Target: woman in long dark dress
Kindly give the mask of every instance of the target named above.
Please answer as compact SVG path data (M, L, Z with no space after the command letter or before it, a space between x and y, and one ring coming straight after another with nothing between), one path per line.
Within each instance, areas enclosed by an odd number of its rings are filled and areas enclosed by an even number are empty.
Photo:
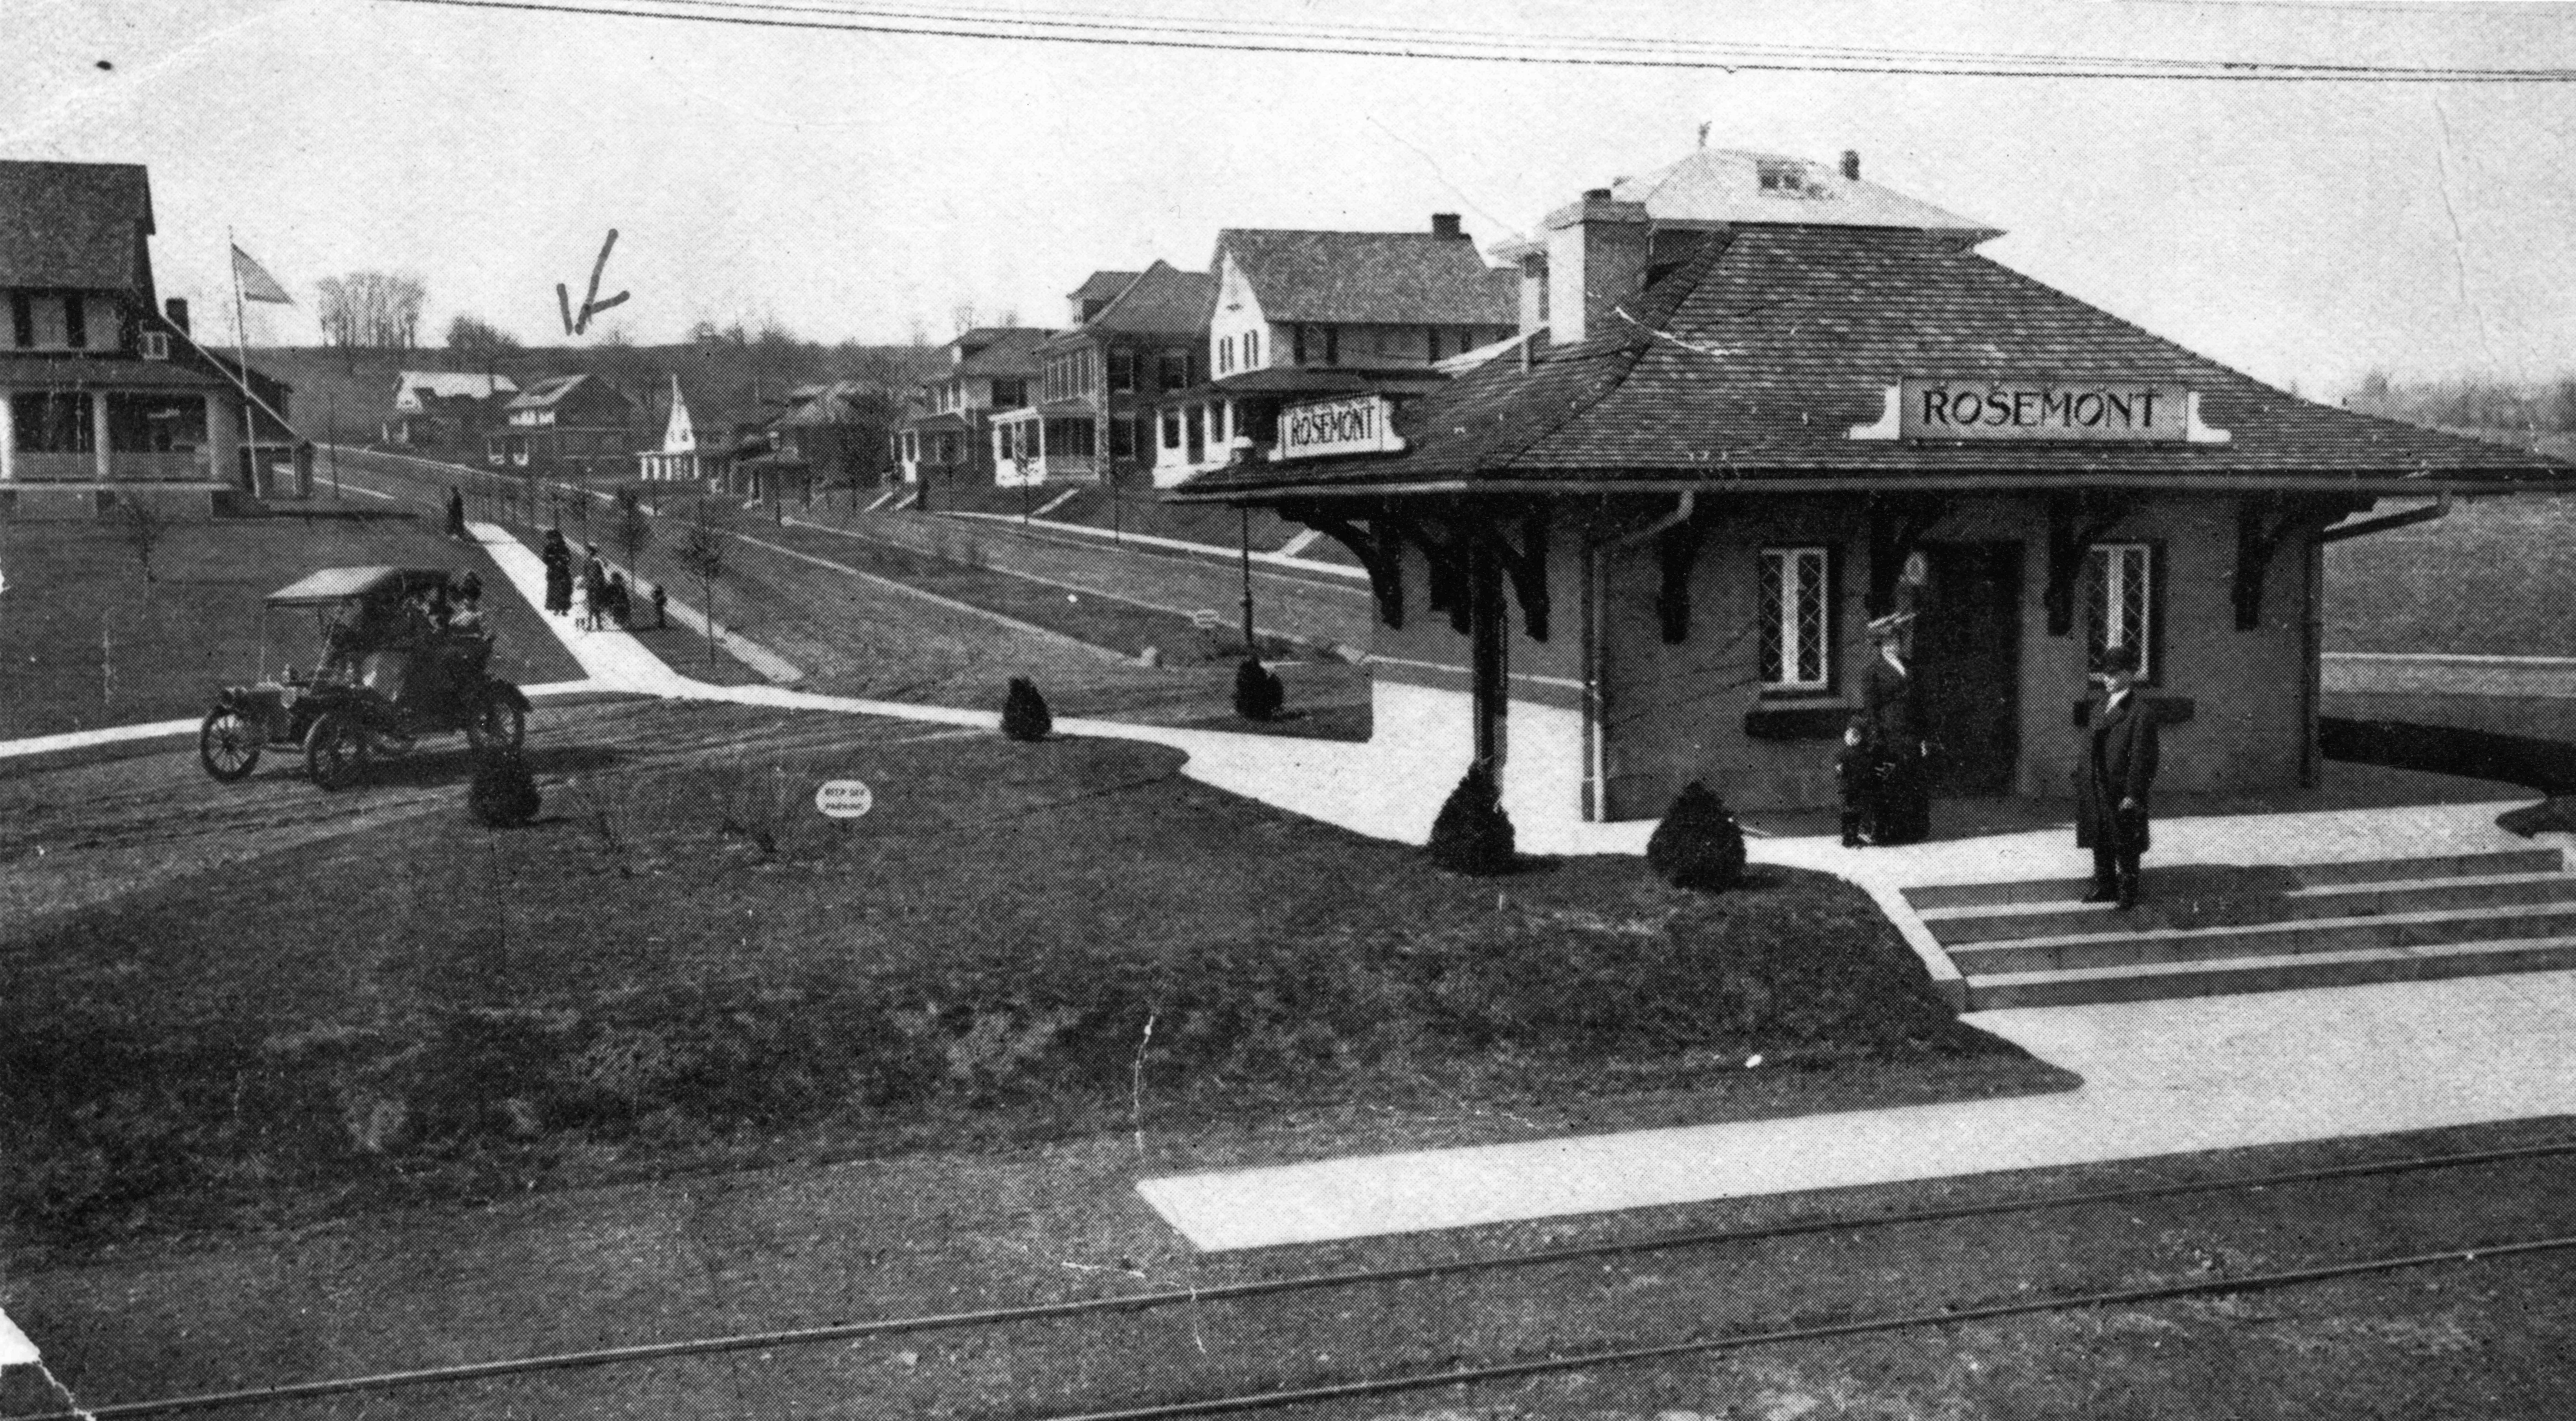
M1918 679L1902 655L1903 632L1912 619L1912 613L1894 613L1869 622L1875 652L1862 678L1863 712L1868 728L1868 744L1877 777L1871 841L1878 844L1908 844L1930 836L1929 788Z
M545 611L557 615L568 614L571 608L572 560L570 549L560 529L549 529L542 544L541 555L546 577Z

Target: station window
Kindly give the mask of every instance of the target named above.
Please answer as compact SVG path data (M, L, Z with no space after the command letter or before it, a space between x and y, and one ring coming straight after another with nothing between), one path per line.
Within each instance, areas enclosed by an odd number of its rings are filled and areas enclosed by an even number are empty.
M1822 691L1830 687L1832 621L1829 550L1822 547L1763 548L1759 567L1759 681L1766 690Z
M2139 680L2150 682L2160 679L2158 595L2159 549L2151 543L2105 543L2089 549L2087 567L2088 603L2086 618L2088 674L2100 680L2104 653L2112 646L2134 647L2140 659Z

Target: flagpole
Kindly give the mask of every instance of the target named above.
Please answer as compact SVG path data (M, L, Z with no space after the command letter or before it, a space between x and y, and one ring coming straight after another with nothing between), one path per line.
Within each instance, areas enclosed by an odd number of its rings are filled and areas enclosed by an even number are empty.
M227 227L228 250L227 263L235 293L237 357L241 382L247 396L249 392L245 310L240 277L239 249L234 229ZM257 413L252 403L245 402L244 420L248 437L252 485L250 492L253 497L259 497L258 477L260 461L257 449L256 423Z

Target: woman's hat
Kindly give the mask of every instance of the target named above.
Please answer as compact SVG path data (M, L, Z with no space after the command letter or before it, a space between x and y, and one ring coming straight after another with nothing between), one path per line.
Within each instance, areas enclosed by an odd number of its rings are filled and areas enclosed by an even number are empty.
M1867 626L1871 636L1891 636L1903 630L1915 620L1916 614L1910 610L1894 612L1869 620Z

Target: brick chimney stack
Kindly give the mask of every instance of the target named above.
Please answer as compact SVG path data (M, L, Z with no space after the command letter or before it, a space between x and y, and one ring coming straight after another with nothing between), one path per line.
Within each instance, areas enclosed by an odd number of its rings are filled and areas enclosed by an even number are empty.
M1860 177L1860 154L1855 150L1844 150L1841 159L1841 171L1843 178L1849 181L1858 181Z
M1461 229L1461 215L1453 213L1434 213L1431 218L1431 235L1438 239L1463 239L1465 235Z
M165 313L169 324L182 334L190 334L190 315L188 302L185 298L171 297L165 300Z

